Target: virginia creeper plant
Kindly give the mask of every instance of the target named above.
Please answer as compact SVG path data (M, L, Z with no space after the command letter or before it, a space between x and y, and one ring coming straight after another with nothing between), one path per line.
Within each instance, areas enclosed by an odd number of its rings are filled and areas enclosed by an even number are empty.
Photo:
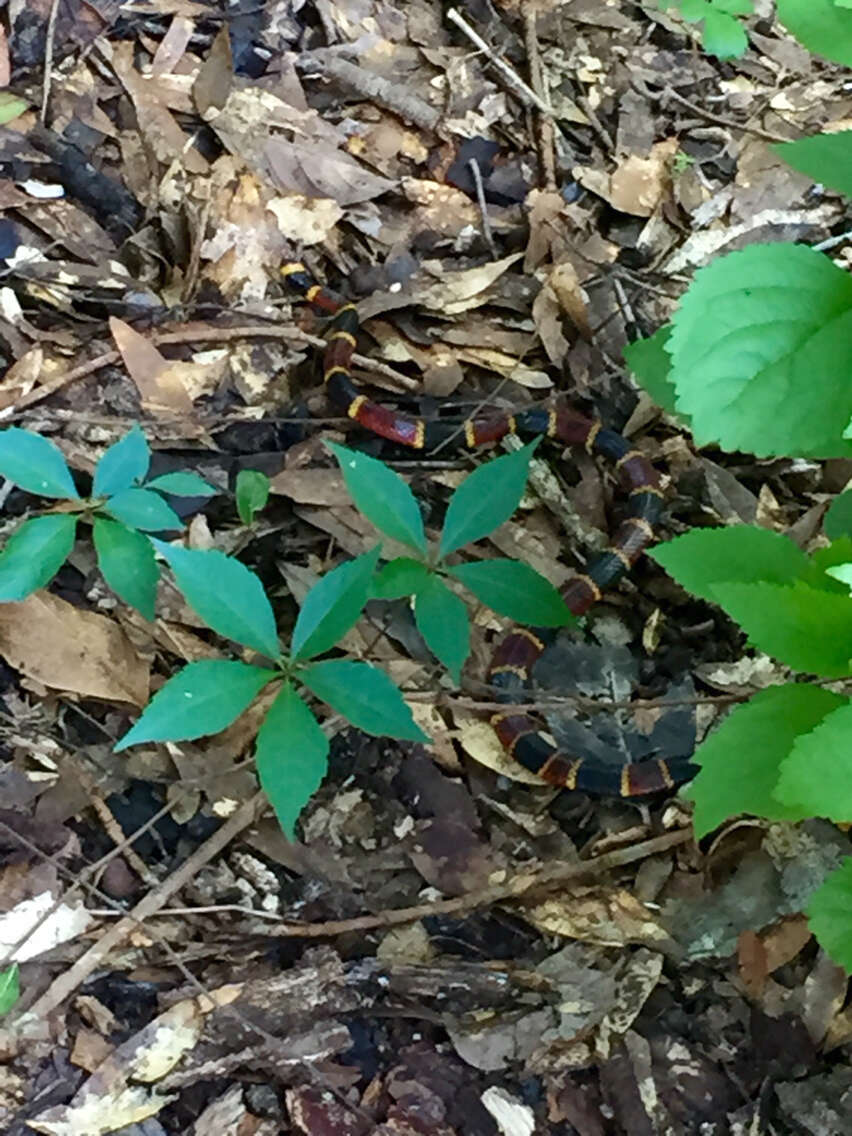
M205 499L219 492L193 472L178 471L147 480L152 452L138 424L103 453L95 468L91 497L81 498L63 454L54 443L38 434L15 426L0 431L0 475L29 493L58 501L54 508L22 522L8 539L0 556L0 602L19 601L50 582L72 551L80 522L90 524L99 568L110 589L147 619L153 619L158 572L153 549L144 533L182 530L184 524L163 495Z

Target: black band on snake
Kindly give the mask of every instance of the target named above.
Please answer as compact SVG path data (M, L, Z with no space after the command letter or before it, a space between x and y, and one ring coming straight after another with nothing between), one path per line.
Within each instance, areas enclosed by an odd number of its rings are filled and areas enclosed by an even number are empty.
M303 263L284 264L280 274L320 313L331 316L324 359L324 378L328 396L346 415L370 431L390 441L416 449L430 449L455 434L461 434L468 449L497 441L510 433L522 436L544 435L566 445L580 446L611 461L629 501L629 512L614 534L611 545L560 591L572 614L580 617L602 596L603 591L629 570L654 538L654 527L662 509L662 493L656 471L645 456L614 431L568 407L526 410L513 415L501 414L470 418L461 425L444 421L430 422L402 415L369 399L353 383L350 367L359 325L356 307L315 282ZM670 789L694 776L699 768L686 759L653 759L617 766L561 753L533 717L521 712L508 711L492 715L490 721L507 753L520 765L554 785L602 796L641 797ZM550 632L517 628L502 638L493 655L487 676L501 702L517 702L529 685L532 669L551 637Z

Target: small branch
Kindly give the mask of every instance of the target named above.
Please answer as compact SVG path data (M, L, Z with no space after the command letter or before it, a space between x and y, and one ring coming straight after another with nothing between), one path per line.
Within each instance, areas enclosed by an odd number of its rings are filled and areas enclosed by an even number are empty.
M587 878L597 878L607 871L666 851L674 847L691 842L693 838L691 830L680 830L656 837L624 849L618 849L586 862L550 865L538 872L516 877L509 882L457 897L404 908L393 909L348 919L309 924L286 922L268 932L273 937L321 938L394 926L437 915L460 914L496 903L519 898L539 888Z
M487 58L500 73L517 95L526 103L551 118L555 118L554 109L543 99L500 57L459 13L456 9L450 9L447 13L447 18L456 25Z

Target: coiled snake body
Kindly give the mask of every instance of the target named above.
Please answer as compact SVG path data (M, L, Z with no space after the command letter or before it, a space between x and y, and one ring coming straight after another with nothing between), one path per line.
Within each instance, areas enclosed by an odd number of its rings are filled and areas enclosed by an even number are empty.
M315 281L303 264L293 261L280 269L288 284L300 292L317 312L331 317L324 360L324 379L328 396L349 417L368 430L392 442L420 450L429 449L458 433L469 449L499 440L508 434L546 436L567 445L580 446L611 461L629 502L629 512L614 534L610 547L596 557L583 574L575 575L560 592L574 616L582 616L620 576L629 570L652 540L663 503L658 475L646 457L616 432L568 407L526 410L513 415L499 414L470 418L461 425L441 420L430 422L400 414L367 398L352 381L350 366L359 325L357 309ZM522 766L554 785L602 796L639 797L667 790L695 775L698 767L684 758L643 760L621 766L561 753L533 717L517 710L495 713L490 720L505 750ZM528 687L533 666L553 636L547 631L516 628L503 637L494 652L487 675L499 701L515 703Z

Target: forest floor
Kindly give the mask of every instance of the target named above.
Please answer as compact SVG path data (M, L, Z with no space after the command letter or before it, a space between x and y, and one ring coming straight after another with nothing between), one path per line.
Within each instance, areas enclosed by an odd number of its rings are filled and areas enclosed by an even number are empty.
M325 442L344 441L388 462L409 481L434 532L451 491L490 453L410 452L366 434L324 399L321 323L279 277L280 265L296 259L359 306L356 382L387 405L427 418L486 407L511 413L561 397L628 437L664 476L663 540L696 527L752 523L813 543L827 502L850 482L852 461L768 460L702 448L636 386L623 362L624 345L664 325L698 267L752 242L826 242L841 266L852 253L844 201L787 166L772 146L852 119L849 74L808 54L758 2L744 56L724 63L703 52L698 31L652 0L470 0L451 10L436 0L142 0L9 0L0 48L0 353L0 421L49 436L85 486L103 452L139 421L153 451L152 474L190 468L218 490L208 501L176 499L190 545L235 554L260 577L286 635L307 590L330 568L373 547L377 533L351 503ZM9 1135L430 1136L837 1134L852 1131L852 1028L845 975L813 943L792 871L810 846L849 839L822 821L787 829L740 817L696 845L685 793L650 800L596 799L546 786L504 757L484 720L488 658L507 621L480 607L472 613L471 654L457 686L423 645L406 603L373 602L342 644L351 657L378 663L403 690L430 747L360 734L318 705L332 747L328 773L287 840L259 790L252 759L256 709L213 738L112 750L152 694L185 662L235 656L164 578L152 622L116 598L100 576L91 543L81 538L48 588L0 609L0 972L20 991L0 1023L0 1128ZM547 652L536 672L539 708L557 741L600 762L687 757L734 701L784 674L716 608L691 598L647 558ZM624 507L610 471L590 456L541 447L522 508L475 552L523 559L559 587L590 557ZM249 525L239 519L232 490L243 469L271 478L270 502ZM4 483L4 535L34 510L34 497Z

